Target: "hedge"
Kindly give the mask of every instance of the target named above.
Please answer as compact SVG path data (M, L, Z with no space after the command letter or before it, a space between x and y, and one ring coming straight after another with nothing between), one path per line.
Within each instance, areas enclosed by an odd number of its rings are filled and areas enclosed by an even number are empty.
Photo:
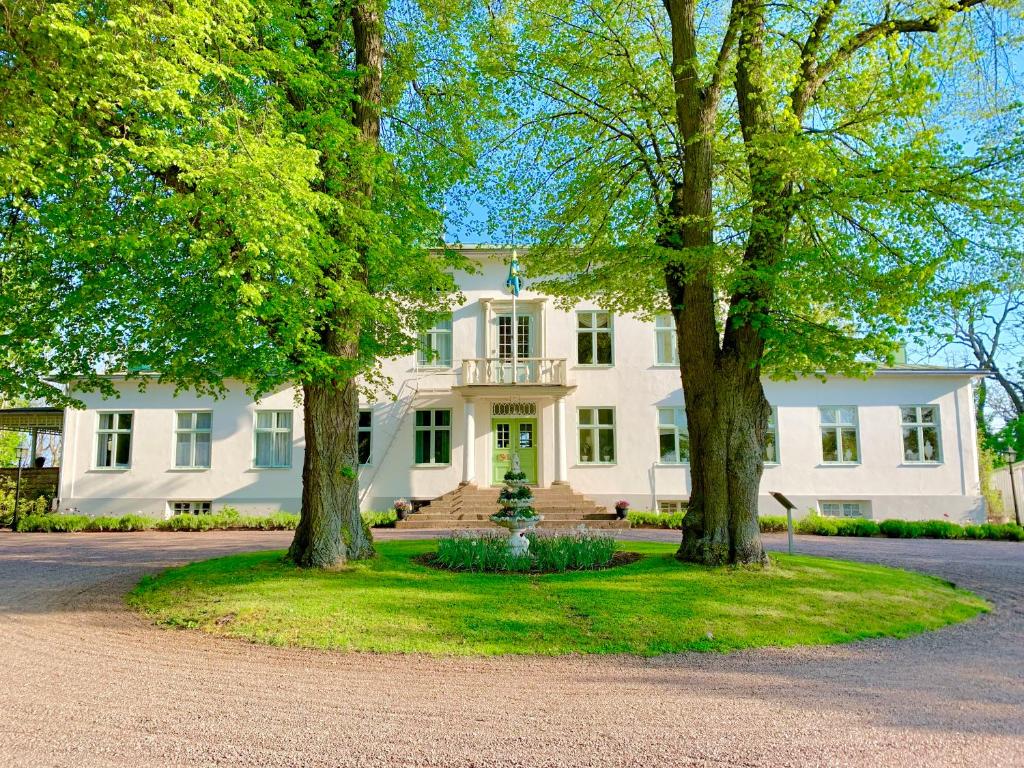
M192 532L212 530L295 530L299 518L297 514L282 512L261 516L242 516L233 507L225 507L217 513L210 515L179 514L164 520L160 520L136 514L130 514L119 517L101 516L93 518L83 515L73 515L52 513L42 514L28 514L19 519L18 532L122 532L152 530L183 532ZM397 517L393 510L381 512L363 512L363 519L372 527L394 527Z
M1003 524L969 524L964 526L944 520L910 521L888 520L878 523L872 520L860 518L832 518L813 513L794 522L794 532L805 535L867 537L883 535L892 538L981 539L1009 541L1024 541L1024 528L1011 523ZM667 514L645 511L630 511L627 516L633 527L646 528L680 529L684 513ZM759 520L760 530L764 533L786 532L787 528L786 518L782 516L761 516Z

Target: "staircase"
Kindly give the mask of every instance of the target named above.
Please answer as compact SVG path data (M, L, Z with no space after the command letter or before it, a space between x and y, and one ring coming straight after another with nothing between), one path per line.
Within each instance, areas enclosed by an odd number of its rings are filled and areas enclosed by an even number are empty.
M499 488L479 488L474 485L465 485L445 494L395 525L400 529L474 529L499 528L488 518L498 511ZM618 520L615 514L597 506L594 502L575 492L567 485L557 485L550 488L534 489L534 507L544 518L539 527L549 529L567 529L583 525L593 528L629 528L629 520Z

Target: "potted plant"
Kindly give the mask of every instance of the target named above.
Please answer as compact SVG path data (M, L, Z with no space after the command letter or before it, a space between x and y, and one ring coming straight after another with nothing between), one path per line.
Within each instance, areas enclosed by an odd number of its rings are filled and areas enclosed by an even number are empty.
M395 501L393 505L398 520L405 520L410 512L412 511L412 506L411 502L404 498L400 498Z
M626 519L630 505L627 500L618 500L615 504L616 515L618 519Z

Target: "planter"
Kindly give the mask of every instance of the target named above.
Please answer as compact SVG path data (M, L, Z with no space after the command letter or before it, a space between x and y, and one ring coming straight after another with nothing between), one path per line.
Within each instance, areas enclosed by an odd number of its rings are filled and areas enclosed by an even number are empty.
M620 520L626 519L628 512L628 508L622 508L616 507L615 511L616 513L616 518Z
M528 553L530 543L525 534L530 531L534 530L544 516L538 515L527 517L510 517L498 515L494 515L489 518L500 526L510 531L508 542L509 551L515 555L524 555Z

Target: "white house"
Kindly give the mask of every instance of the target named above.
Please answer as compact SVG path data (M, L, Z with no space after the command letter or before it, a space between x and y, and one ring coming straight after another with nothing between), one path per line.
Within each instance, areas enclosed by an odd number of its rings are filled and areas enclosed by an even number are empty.
M461 487L487 488L502 478L515 449L530 480L542 489L566 486L604 507L626 498L635 509L678 509L689 497L688 442L670 315L646 321L584 303L564 312L547 296L524 290L517 303L517 348L513 350L512 297L505 288L508 252L477 248L480 271L459 279L466 302L428 334L421 355L383 361L383 371L394 380L394 391L365 404L362 416L362 504L365 509L384 509L400 497L427 502ZM902 366L880 369L870 378L764 382L774 412L760 502L762 515L783 512L768 492L781 490L803 511L814 509L826 515L981 520L985 513L979 485L971 370ZM153 384L140 393L135 382L114 381L122 396L108 400L83 392L86 409L65 412L59 506L92 515L137 512L158 516L177 511L200 512L229 504L249 513L298 509L303 445L302 412L290 387L254 402L236 385L223 400L173 393L173 386Z

